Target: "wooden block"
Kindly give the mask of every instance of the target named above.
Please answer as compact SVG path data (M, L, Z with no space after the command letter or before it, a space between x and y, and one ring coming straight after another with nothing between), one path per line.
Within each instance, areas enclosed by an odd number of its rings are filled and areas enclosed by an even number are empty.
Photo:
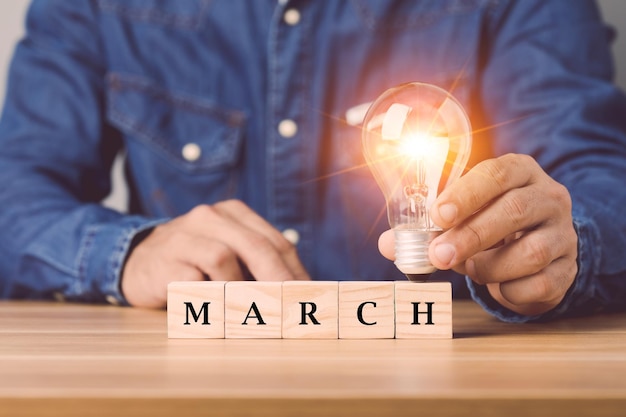
M283 319L282 338L319 339L337 339L338 335L338 282L285 281L283 284L282 305Z
M395 282L395 298L396 338L402 339L437 338L452 338L452 295L451 282L431 282L417 283L416 282Z
M399 282L255 282L204 282L173 282L168 287L168 337L173 338L328 338L372 339L377 338L452 338L452 292L450 282L429 282L423 283Z
M235 281L226 283L225 292L225 338L282 338L282 282Z
M168 285L167 311L168 333L168 338L224 338L224 293L225 282L173 282Z
M339 282L339 338L346 339L361 339L394 338L394 282L370 282L356 281L354 282Z

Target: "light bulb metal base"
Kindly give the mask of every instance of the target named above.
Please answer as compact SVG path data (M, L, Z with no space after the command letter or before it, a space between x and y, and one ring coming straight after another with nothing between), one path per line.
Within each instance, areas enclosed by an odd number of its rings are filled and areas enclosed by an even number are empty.
M440 230L424 230L394 229L395 243L395 264L400 271L406 275L412 281L411 277L416 277L415 281L426 281L425 276L436 271L436 269L431 263L428 256L429 246L433 239L443 232Z

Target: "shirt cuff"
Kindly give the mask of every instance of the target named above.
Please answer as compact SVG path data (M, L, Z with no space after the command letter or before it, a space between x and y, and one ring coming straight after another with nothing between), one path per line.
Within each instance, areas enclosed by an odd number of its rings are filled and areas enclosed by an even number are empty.
M578 236L578 256L577 261L578 271L574 281L561 302L554 309L542 314L529 316L517 313L502 306L489 294L486 286L474 283L467 275L466 280L472 298L488 312L500 320L513 323L542 322L558 318L579 316L592 314L597 312L602 308L594 299L596 291L594 278L599 268L600 252L600 240L598 231L594 223L582 213L577 213L574 209L574 227Z
M122 271L132 242L135 236L167 221L167 219L156 220L143 218L138 216L127 216L114 223L96 224L88 227L82 241L81 250L78 257L79 277L83 288L89 293L98 294L97 298L114 305L129 305L122 293L120 285Z

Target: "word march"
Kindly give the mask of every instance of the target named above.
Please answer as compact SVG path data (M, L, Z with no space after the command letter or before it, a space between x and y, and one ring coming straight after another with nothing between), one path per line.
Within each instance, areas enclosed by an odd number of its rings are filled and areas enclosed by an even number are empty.
M171 282L168 287L167 313L169 338L248 338L333 339L422 338L452 338L452 307L451 286L449 282L432 282L416 283L405 281L388 282L382 281L297 281L275 282L243 281L221 282L204 281L200 282Z

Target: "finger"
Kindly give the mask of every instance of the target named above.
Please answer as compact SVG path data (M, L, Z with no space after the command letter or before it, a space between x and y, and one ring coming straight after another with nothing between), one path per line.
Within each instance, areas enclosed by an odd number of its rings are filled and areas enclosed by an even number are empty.
M236 254L226 245L219 241L206 238L202 236L191 236L188 244L185 248L181 247L181 259L186 263L196 268L208 277L211 281L239 281L244 279Z
M264 236L243 226L236 222L228 221L228 222L212 225L212 231L211 235L219 237L220 241L236 253L238 257L242 260L256 280L263 281L280 281L291 280L295 278L291 271L272 243Z
M566 256L555 261L548 267L536 274L499 284L488 284L489 293L502 305L521 314L532 315L543 313L553 308L559 304L572 284L577 272L576 261Z
M190 237L187 233L169 230L168 225L160 225L151 234L131 251L124 267L124 276L139 277L148 285L150 280L154 286L163 283L167 284L171 281L197 281L203 279L203 273L190 262L186 261L189 255L189 247L194 248L194 244L190 244Z
M553 201L541 199L541 194L532 187L524 187L509 191L475 214L463 223L445 232L432 242L430 252L432 264L441 269L446 269L454 266L473 256L479 252L493 247L511 235L519 231L529 229L539 225L547 219L551 218L558 210Z
M256 280L263 281L281 281L292 280L296 278L275 246L266 236L224 215L213 206L198 206L190 212L189 221L192 226L204 236L208 236L221 242L227 246L242 260ZM295 251L295 247L290 244L290 250Z
M218 241L208 238L194 231L194 233L179 228L166 225L160 229L154 232L152 236L138 246L137 250L147 251L153 257L161 268L171 264L189 266L196 270L197 276L189 280L203 280L207 274L212 280L222 280L226 281L243 279L242 272L236 256L232 250ZM161 270L156 269L155 273L160 274ZM177 278L176 280L186 280Z
M390 229L382 233L379 238L378 243L378 247L381 254L386 258L390 260L395 260L395 240L393 230Z
M555 304L551 303L541 303L537 302L528 304L519 305L511 303L503 297L500 291L500 284L495 283L486 285L490 294L499 304L512 311L525 316L532 316L544 313L555 307Z
M214 207L220 214L234 222L236 222L264 236L275 248L285 264L291 272L294 280L311 280L301 262L294 244L287 240L277 229L242 202L238 200L230 200L214 205Z
M536 172L540 169L537 163L530 156L509 154L498 158L486 160L478 164L470 171L443 190L433 205L430 211L431 219L440 227L447 229L459 224L497 197L512 189L522 187L531 183Z
M470 258L465 263L466 274L476 283L483 284L508 281L521 277L533 275L545 268L555 260L569 253L576 244L576 240L572 241L572 237L561 235L555 228L551 227L531 231L524 234L521 238L510 241L499 247L478 253Z

